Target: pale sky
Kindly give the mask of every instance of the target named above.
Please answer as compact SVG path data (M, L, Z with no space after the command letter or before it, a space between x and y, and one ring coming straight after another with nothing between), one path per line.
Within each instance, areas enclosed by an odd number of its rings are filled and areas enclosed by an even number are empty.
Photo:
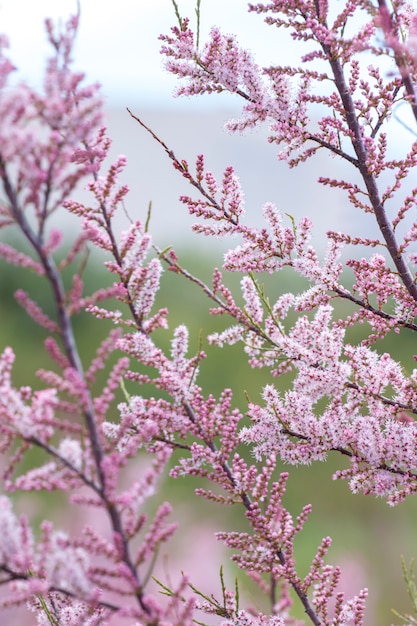
M296 215L298 210L303 214L310 205L316 178L330 163L336 167L340 165L338 160L311 161L311 168L299 170L311 178L310 183L304 176L300 185L298 169L290 171L276 159L277 148L268 144L260 133L250 133L243 138L238 136L229 137L222 129L226 120L239 114L240 100L223 94L189 99L172 99L172 91L177 82L164 71L159 51L161 43L158 39L159 33L168 33L176 21L171 0L81 0L81 24L74 56L76 69L87 73L88 82L101 82L111 116L108 124L116 155L122 153L128 156L127 182L132 181L132 197L129 206L139 207L145 217L149 200L154 201L155 215L167 207L177 207L177 196L184 192L183 180L172 169L163 150L133 124L125 111L126 105L134 111L147 111L146 120L180 156L193 162L196 154L204 151L212 169L221 171L232 162L242 179L248 206L258 207L265 201L275 201L283 211ZM64 19L76 10L76 0L0 0L0 33L6 33L10 40L10 58L20 70L19 78L36 86L40 84L45 58L49 52L42 23L47 16ZM294 61L293 47L287 32L266 26L261 16L247 13L247 0L201 0L202 42L212 25L217 25L226 33L236 33L240 44L253 52L259 65L290 64ZM326 189L320 188L320 215L325 220L324 229L330 227L328 220L331 214L340 224L343 203L333 191L326 206ZM165 213L161 225L170 236L179 229L180 215L186 214L182 207ZM395 145L401 153L413 138L400 124L393 122ZM194 24L196 0L177 0L182 17L189 16ZM164 172L164 184L160 183L158 172ZM214 112L213 120L206 112ZM168 171L173 175L168 182Z
M161 32L168 33L171 26L175 25L175 17L171 0L81 0L81 22L75 54L77 68L86 72L89 80L101 82L109 104L125 104L127 100L133 99L138 102L166 105L170 100L173 86L177 83L163 69L159 52L161 43L157 38ZM11 46L10 55L14 63L20 70L22 78L33 83L40 81L42 62L49 50L45 42L43 22L45 17L64 18L76 10L76 0L0 0L0 31L9 37ZM237 34L241 44L256 53L258 63L288 62L288 42L284 43L283 33L277 34L276 30L266 26L260 16L247 13L247 0L201 0L202 40L212 25L218 25L224 32ZM178 0L181 16L189 16L194 22L196 0ZM212 98L211 106L224 106L225 99Z

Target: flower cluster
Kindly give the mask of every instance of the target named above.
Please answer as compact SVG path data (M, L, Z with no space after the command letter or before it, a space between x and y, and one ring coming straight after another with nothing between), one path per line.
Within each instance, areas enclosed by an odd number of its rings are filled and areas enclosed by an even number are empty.
M265 226L256 229L245 222L243 193L235 169L227 167L220 181L206 168L203 155L198 155L194 172L134 115L130 114L162 145L177 170L200 196L180 196L197 221L193 230L206 236L237 237L239 242L224 255L223 271L242 273L241 294L233 294L216 268L210 286L181 266L174 250L160 251L141 222L134 222L118 237L114 220L129 191L117 182L127 160L121 156L105 170L110 141L102 124L101 102L97 86L84 86L84 77L72 69L71 54L79 18L75 16L59 31L47 20L47 35L54 52L47 65L42 93L23 85L9 89L7 80L14 67L4 54L6 40L0 39L0 228L13 226L27 241L30 252L20 252L6 242L0 244L1 258L42 278L50 288L52 308L20 289L15 299L48 335L44 343L52 368L37 371L42 388L16 387L11 376L15 353L7 346L0 355L0 448L5 492L59 491L82 513L77 528L56 529L45 519L36 535L27 517L14 514L9 496L0 495L0 582L3 590L0 609L27 605L36 615L37 624L70 625L188 626L205 618L227 626L297 626L304 623L292 616L294 601L304 611L306 621L317 626L363 626L367 588L348 599L340 588L341 570L326 563L331 539L323 538L307 572L301 575L294 544L313 509L308 503L295 518L283 502L289 474L277 471L277 463L304 464L325 460L331 450L349 458L350 466L334 475L348 480L352 491L383 496L392 506L417 491L417 369L408 372L394 356L379 349L381 340L391 333L417 331L416 261L417 221L412 217L417 187L401 195L402 186L417 163L417 144L412 142L401 159L390 154L388 119L397 103L406 102L417 120L413 42L415 19L398 0L391 13L383 0L375 7L352 0L335 16L325 1L277 1L249 6L271 26L289 29L294 39L308 47L299 67L276 66L262 69L234 38L212 28L208 43L200 49L198 23L196 36L174 2L178 23L170 36L161 36L168 71L187 81L177 92L184 95L229 91L243 100L243 118L227 125L238 131L267 121L281 156L293 167L323 148L348 162L359 176L354 183L321 176L319 183L346 190L352 208L374 216L377 234L372 240L353 234L330 232L324 260L311 245L312 221L308 215L297 223L268 202L263 208ZM270 604L242 607L238 583L232 592L220 574L221 597L198 590L185 573L176 585L151 579L159 550L174 534L177 525L169 520L173 505L163 501L147 506L158 493L161 477L198 479L196 494L214 504L233 506L244 518L245 530L229 530L220 522L215 537L233 551L232 560L252 581ZM218 397L198 384L204 350L189 355L189 331L184 323L172 330L169 350L161 347L161 331L168 332L168 308L155 308L164 267L197 285L206 295L213 315L231 318L232 325L208 336L209 343L220 347L241 342L251 368L264 369L271 375L257 402L249 401L246 416L235 407L232 390L225 388ZM93 359L82 358L74 318L83 312L115 326L97 348ZM104 253L113 284L87 295L83 275L87 245ZM284 269L304 279L304 290L269 297L261 282L262 274L276 275ZM80 234L65 248L63 234L51 228L49 218L59 208L78 218ZM86 206L72 197L76 185L87 177L93 206ZM360 55L366 50L375 58L364 79ZM377 61L387 55L398 71L387 76ZM361 247L367 258L345 258L350 246ZM322 111L316 130L310 121L319 104ZM357 12L366 18L351 35ZM355 339L356 325L366 326L365 336ZM353 284L346 279L346 270L354 274ZM84 511L95 511L92 523ZM401 38L409 31L411 44ZM247 445L255 457L248 461ZM351 306L346 313L338 302Z

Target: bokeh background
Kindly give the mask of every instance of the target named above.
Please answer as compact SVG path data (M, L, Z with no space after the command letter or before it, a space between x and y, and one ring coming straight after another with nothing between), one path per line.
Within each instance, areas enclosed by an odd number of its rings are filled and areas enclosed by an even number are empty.
M296 218L307 214L315 224L314 243L323 251L324 233L328 228L345 230L354 234L371 234L374 228L369 218L353 215L342 193L321 188L316 183L318 175L352 176L346 165L324 154L291 172L276 156L277 148L266 143L267 131L261 130L242 136L231 136L223 130L224 121L239 114L240 101L229 96L179 100L171 98L175 80L168 76L160 63L158 33L166 33L175 22L171 0L101 0L81 0L81 27L75 53L76 66L86 72L88 80L102 82L109 133L113 140L112 156L123 152L129 159L123 179L131 188L125 207L131 217L145 219L150 200L153 205L150 229L161 248L174 244L182 264L204 279L210 280L213 266L221 266L223 251L234 242L210 241L190 233L191 220L177 196L191 193L162 150L128 115L126 106L142 118L178 155L192 163L198 153L204 152L207 166L218 176L227 165L233 164L245 190L248 223L260 224L262 203L272 201ZM385 626L397 622L390 609L406 610L410 609L401 571L400 554L408 561L417 554L416 520L417 504L413 498L391 510L383 501L351 495L346 484L332 481L331 475L346 462L335 454L325 463L303 468L281 468L291 472L285 504L296 517L304 503L313 503L313 513L295 545L301 572L305 572L323 536L330 535L334 541L328 561L342 566L344 587L351 595L364 586L370 587L366 626ZM184 525L160 559L158 578L176 578L181 571L189 572L201 590L220 594L218 571L222 562L232 587L235 572L228 564L228 555L213 538L213 531L228 528L244 528L241 513L196 500L192 493L193 481L166 481L161 498L174 496L174 517ZM30 321L14 302L13 293L18 287L29 290L42 300L46 310L51 306L48 291L25 273L0 263L0 349L10 344L16 352L15 385L35 383L34 371L50 365L41 347L45 334ZM19 69L15 79L40 84L43 64L47 52L42 21L47 16L64 19L77 5L70 0L1 0L0 5L0 31L9 34L12 59ZM235 32L242 44L252 49L259 63L290 63L294 53L285 35L269 30L256 15L247 15L244 0L202 0L202 38L214 23L228 32ZM271 381L268 372L250 370L239 348L214 349L203 343L209 358L202 364L200 384L209 392L217 394L226 386L235 390L235 404L245 410L245 389L256 402L264 385ZM191 332L190 351L197 351L200 331L206 336L222 322L208 315L209 304L195 286L186 284L178 277L167 272L163 278L159 304L170 304L170 333L159 333L161 345L167 346L173 327L185 321ZM47 516L75 528L83 522L82 517L69 520L62 499L39 494L17 498L17 509L27 511L36 523ZM88 362L108 328L83 314L76 322L81 353ZM405 358L405 367L412 368L412 355L408 357L411 337L406 332L387 340L381 348ZM287 290L298 289L293 276L284 274L265 280L271 298ZM91 290L109 280L98 258L91 263L88 276ZM178 0L182 14L194 18L194 0ZM4 624L23 624L22 617L11 611ZM256 604L256 598L242 576L242 588ZM395 129L397 146L401 146L402 127ZM240 277L232 276L228 279L236 288ZM59 216L60 224L67 226L66 216ZM145 460L138 459L137 472ZM69 231L77 226L69 221Z

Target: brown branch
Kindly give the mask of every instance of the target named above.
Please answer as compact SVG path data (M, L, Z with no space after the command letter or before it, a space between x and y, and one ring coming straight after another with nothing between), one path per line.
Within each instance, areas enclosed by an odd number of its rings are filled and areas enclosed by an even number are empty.
M393 474L417 479L417 473L394 468L384 463L376 466L373 469L382 471L386 471ZM328 449L328 451L338 452L343 455L356 460L369 466L371 465L364 457L356 453L345 448L336 446ZM297 439L311 443L311 438L305 435L298 433L286 428L282 428L281 433Z
M210 195L198 181L189 173L187 165L184 161L180 161L172 150L168 148L168 147L162 139L138 117L131 112L129 108L126 108L128 112L134 120L135 120L151 135L155 141L161 145L170 159L173 163L175 168L190 182L209 203L214 208L220 213L222 213L229 222L235 225L239 222L234 218L218 203L214 197Z
M85 381L84 372L75 337L70 316L65 305L66 295L64 286L59 272L51 255L46 253L42 244L42 235L37 235L29 224L19 203L17 195L8 176L5 164L0 155L0 168L3 187L10 204L10 211L16 223L30 243L40 260L52 290L62 342L66 356L71 366L75 369L81 380ZM102 467L102 463L104 456L97 425L92 397L86 385L87 407L82 411L90 443L99 484L92 487L99 496L110 519L113 532L120 537L123 553L121 559L127 566L137 582L136 597L141 608L149 614L150 610L144 600L142 586L138 577L138 573L131 558L128 542L123 531L123 526L121 516L117 508L108 499L105 492L105 479Z
M292 580L288 580L291 586L303 605L305 612L315 626L321 626L322 622L317 615L307 595L297 583ZM198 422L195 414L190 404L184 401L182 405L186 414L192 423L200 431L202 439L207 446L214 454L218 454L219 450L213 441L206 437ZM229 465L226 461L221 461L220 464L232 487L236 488L237 484L232 471ZM252 501L250 495L244 491L239 494L243 505L249 512L252 508ZM286 559L283 550L279 549L276 554L279 561L282 566L286 566Z
M394 316L382 310L376 308L360 299L356 297L348 291L343 290L339 288L334 288L333 291L340 297L348 300L360 307L371 313L388 321L396 319ZM412 330L417 332L417 324L412 323L405 320L396 320L398 326Z
M397 26L394 22L392 15L390 15L386 0L378 0L378 3L380 11L388 20L389 24L386 34L388 38L395 37L397 45L392 45L388 40L388 45L393 49L395 62L399 71L403 85L407 95L407 100L409 103L414 117L417 123L417 94L411 76L411 72L405 55L403 51L401 51L402 46L399 40L398 30Z
M14 572L9 568L5 565L3 563L0 567L0 571L5 573L10 577L6 580L0 580L0 584L6 584L13 581L28 581L32 576L28 574ZM84 601L87 605L92 603L87 599L81 598L73 592L69 591L64 588L56 586L50 586L48 592L59 593L71 598ZM96 605L100 607L109 609L113 611L119 611L121 607L105 601L97 601Z

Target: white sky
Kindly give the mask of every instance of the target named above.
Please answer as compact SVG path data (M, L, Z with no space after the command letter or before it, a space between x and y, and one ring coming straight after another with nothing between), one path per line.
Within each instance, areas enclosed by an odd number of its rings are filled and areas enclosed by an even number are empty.
M76 68L85 71L90 81L100 81L110 104L125 104L132 99L136 102L165 105L170 104L172 89L176 82L163 69L159 52L161 42L157 40L159 33L167 33L176 21L171 0L81 0L81 23L75 53ZM40 83L42 63L48 51L44 33L43 21L46 16L63 19L76 10L76 0L0 0L0 32L7 34L11 43L10 57L21 73L21 77L33 83ZM259 63L277 62L277 51L281 62L288 63L288 45L284 44L282 33L277 37L276 30L266 26L260 16L247 13L247 0L201 0L202 39L212 25L219 25L224 32L237 34L242 45L256 52L256 58ZM181 16L189 16L195 24L195 0L178 0ZM224 106L225 98L212 98L209 106Z

